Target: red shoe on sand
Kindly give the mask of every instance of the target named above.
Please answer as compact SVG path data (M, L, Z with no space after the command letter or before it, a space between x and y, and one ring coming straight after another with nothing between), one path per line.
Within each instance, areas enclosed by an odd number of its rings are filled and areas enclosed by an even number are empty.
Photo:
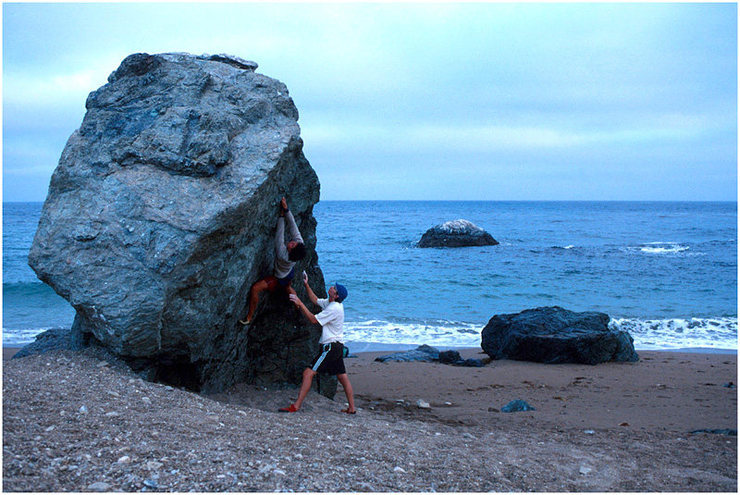
M292 404L287 407L281 408L278 410L279 412L292 413L296 412L299 410L293 405L295 404Z

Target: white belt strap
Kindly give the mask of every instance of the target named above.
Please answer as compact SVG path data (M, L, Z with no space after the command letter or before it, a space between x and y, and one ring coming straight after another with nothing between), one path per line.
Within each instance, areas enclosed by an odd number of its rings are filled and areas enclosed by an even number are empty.
M325 349L317 360L315 364L312 369L314 371L318 371L318 369L321 364L328 354L330 350L330 346L328 346L324 345L324 349Z

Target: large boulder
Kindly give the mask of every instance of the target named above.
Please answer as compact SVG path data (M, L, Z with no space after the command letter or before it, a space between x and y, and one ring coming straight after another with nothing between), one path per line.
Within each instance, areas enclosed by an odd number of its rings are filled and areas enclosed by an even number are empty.
M610 361L638 361L638 356L634 349L633 340L628 332L613 330L607 327L610 319L607 314L598 312L574 312L555 306L524 310L516 314L494 315L482 331L481 347L492 359L508 359L552 363L571 363L594 364Z
M296 267L296 274L307 271L313 290L320 296L326 293L316 251L316 222L311 211L319 199L319 180L303 154L297 110L284 83L254 72L258 64L227 55L139 54L128 56L108 78L108 83L89 95L82 125L70 136L53 176L28 261L38 275L77 310L72 331L105 346L150 377L206 391L219 391L240 380L260 384L299 383L302 370L318 349L319 326L308 324L284 296L265 295L249 331L237 322L245 316L249 289L256 280L273 272L274 236L280 198L286 196L309 252ZM337 385L329 381L323 393L333 395ZM299 296L307 300L302 283L294 283Z
M434 226L425 232L417 245L419 248L442 247L455 247L484 246L495 245L499 244L488 232L469 221L462 219L450 221Z

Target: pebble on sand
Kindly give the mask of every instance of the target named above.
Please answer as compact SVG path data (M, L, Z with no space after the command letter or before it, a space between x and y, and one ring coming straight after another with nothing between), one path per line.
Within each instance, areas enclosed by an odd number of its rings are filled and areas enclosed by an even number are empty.
M532 411L536 409L530 405L526 401L519 399L510 402L501 408L501 412L511 412Z
M98 481L100 482L91 483L87 488L89 490L95 492L103 492L109 490L111 487L111 485L107 483Z

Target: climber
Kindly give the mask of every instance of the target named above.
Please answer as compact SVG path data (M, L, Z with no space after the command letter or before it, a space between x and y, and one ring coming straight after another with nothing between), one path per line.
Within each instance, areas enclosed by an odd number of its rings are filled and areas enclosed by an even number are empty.
M247 325L251 324L259 299L260 294L265 291L273 292L284 291L291 294L295 294L295 290L290 286L294 277L295 263L306 256L306 249L292 214L288 207L284 196L280 203L280 211L277 223L275 239L275 261L273 274L254 283L250 289L249 302L249 310L245 320L239 320L242 324ZM286 219L291 240L286 243L284 235Z

